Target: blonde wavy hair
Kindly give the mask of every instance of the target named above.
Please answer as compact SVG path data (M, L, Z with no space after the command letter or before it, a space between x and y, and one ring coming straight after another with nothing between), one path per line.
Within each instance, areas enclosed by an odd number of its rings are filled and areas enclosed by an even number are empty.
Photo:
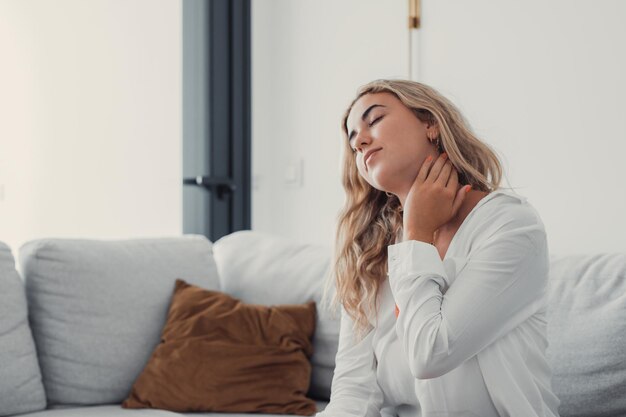
M354 322L355 334L359 340L365 335L370 323L371 312L376 312L379 304L378 295L381 285L387 277L387 246L396 243L401 236L403 221L400 201L396 196L374 188L359 175L353 151L349 148L347 121L348 116L355 102L365 94L387 92L393 94L423 122L435 123L439 126L440 152L445 151L459 174L459 184L471 184L473 189L490 192L499 188L502 174L502 166L495 152L475 136L469 125L456 106L433 88L415 81L398 79L378 79L360 87L356 96L345 111L340 124L345 146L343 164L342 183L346 193L345 204L339 214L335 240L334 257L324 292L324 299L328 302L328 294L335 293L330 304L336 309L340 302Z

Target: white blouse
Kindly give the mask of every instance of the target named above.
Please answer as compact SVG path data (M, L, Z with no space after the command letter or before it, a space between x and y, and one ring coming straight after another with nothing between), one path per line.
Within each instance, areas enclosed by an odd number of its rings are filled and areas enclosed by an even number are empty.
M551 387L551 371L545 357L547 290L549 259L546 232L538 213L526 198L508 190L498 189L483 197L467 216L454 236L442 261L436 248L428 243L412 240L388 246L388 277L381 288L377 318L370 317L370 330L358 344L353 339L353 321L342 307L339 343L329 405L315 417L423 416L434 417L558 416L559 401ZM397 318L394 311L396 303L400 312Z

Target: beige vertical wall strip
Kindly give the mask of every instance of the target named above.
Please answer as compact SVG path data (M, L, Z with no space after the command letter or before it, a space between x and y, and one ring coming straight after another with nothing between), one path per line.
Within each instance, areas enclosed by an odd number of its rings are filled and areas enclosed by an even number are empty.
M409 43L408 41L409 49L409 75L411 80L418 81L420 77L419 70L419 37L420 39L419 30L421 23L421 7L420 0L408 0L409 4Z
M409 29L419 29L420 25L420 17L421 19L420 10L420 0L409 0Z

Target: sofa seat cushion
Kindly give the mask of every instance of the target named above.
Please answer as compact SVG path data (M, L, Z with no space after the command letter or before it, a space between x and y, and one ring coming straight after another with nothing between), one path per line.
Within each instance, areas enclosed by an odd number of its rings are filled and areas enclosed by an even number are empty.
M24 275L32 329L38 353L48 404L96 405L120 404L127 396L134 381L141 372L154 348L159 342L176 278L180 278L206 289L219 289L219 280L212 252L212 243L203 236L188 236L117 240L66 239L42 239L25 243L20 250L20 261Z
M626 415L626 337L626 254L618 253L555 255L551 257L547 334L549 342L546 355L553 372L552 384L554 392L561 400L559 412L562 417L575 416Z
M207 412L200 412L198 413L181 413L180 415L192 417L294 417L294 415L276 414L238 413ZM315 404L318 411L319 412L324 410L328 404L328 401L322 400L315 400Z
M31 330L29 326L27 314L27 303L23 283L16 270L13 256L9 247L0 241L0 416L34 411L44 409L46 405L46 399L41 374Z
M23 414L15 417L172 417L181 416L181 414L163 410L148 409L138 410L130 410L124 409L119 405L103 405L99 406L77 407L58 406L54 406L49 409L37 412L27 414Z
M153 409L125 409L118 405L105 405L103 406L79 407L57 406L53 406L48 410L20 415L14 417L170 417L179 416L202 417L290 417L289 415L281 414L261 414L239 413L219 413L209 412L205 413L201 412L187 413L178 413L169 411ZM327 406L328 401L315 401L317 409L321 411Z
M330 271L331 248L322 245L308 244L262 232L245 230L233 233L223 237L214 243L214 252L223 291L245 302L265 305L305 303L310 300L315 301L317 308L317 319L315 335L313 339L312 374L308 396L324 400L329 400L339 336L339 315L337 311L331 312L327 305L322 303L324 285Z

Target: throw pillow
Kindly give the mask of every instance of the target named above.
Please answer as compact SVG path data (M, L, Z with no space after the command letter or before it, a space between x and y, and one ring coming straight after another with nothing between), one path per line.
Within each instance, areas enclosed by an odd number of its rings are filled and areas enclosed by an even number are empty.
M179 412L212 411L222 412L311 415L317 411L314 401L306 397L311 375L312 338L315 330L316 314L315 302L311 301L305 304L266 306L245 303L222 292L206 290L178 278L161 338L144 369L135 382L128 397L122 404L122 408L156 408Z

